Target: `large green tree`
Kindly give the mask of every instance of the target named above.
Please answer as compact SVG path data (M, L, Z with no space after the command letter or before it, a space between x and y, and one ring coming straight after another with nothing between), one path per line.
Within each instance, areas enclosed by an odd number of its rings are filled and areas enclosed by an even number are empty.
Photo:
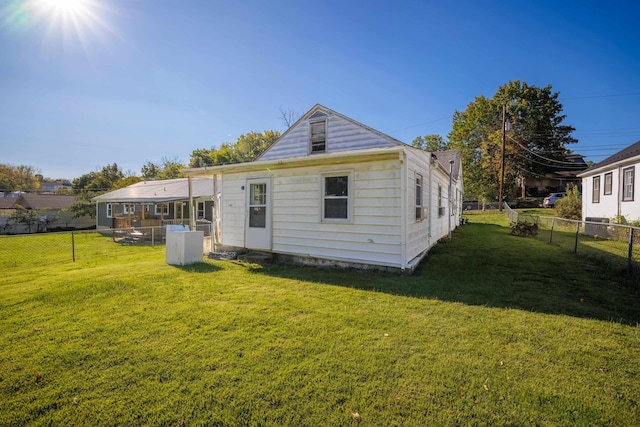
M447 144L443 137L437 134L430 134L432 135L420 136L416 137L412 142L412 146L426 151L433 152L442 151L447 149Z
M280 136L280 132L271 130L267 130L263 132L251 132L241 135L235 143L223 143L219 149L197 149L192 152L189 164L190 167L201 167L210 166L228 163L235 163L252 161L261 154L275 142Z
M551 84L543 88L518 81L512 81L500 87L491 99L481 96L475 98L467 107L465 111L454 113L452 130L449 135L448 148L461 150L465 183L465 193L479 198L484 201L495 200L498 193L502 165L503 107L505 112L506 122L504 161L504 188L514 188L518 182L524 190L524 176L540 175L551 169L566 167L567 145L578 141L570 135L576 129L563 123L566 117L562 112L563 106L558 100L559 92L552 92Z
M6 164L0 164L0 192L9 192L18 190L27 191L37 190L40 186L40 179L38 179L38 170L31 166L23 165L14 166Z
M141 168L141 176L143 180L162 180L179 178L183 178L182 169L186 167L177 159L169 159L164 157L159 165L149 161Z
M91 198L104 193L115 189L122 188L135 183L141 181L141 178L134 176L126 176L116 163L105 166L100 170L87 173L77 178L72 181L72 189L76 197L76 202L70 208L76 218L87 215L95 218L96 213L95 208L95 204L91 202Z

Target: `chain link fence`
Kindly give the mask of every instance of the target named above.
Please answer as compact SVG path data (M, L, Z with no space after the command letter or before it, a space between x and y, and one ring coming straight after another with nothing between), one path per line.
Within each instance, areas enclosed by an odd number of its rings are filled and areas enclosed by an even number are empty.
M124 259L128 257L134 257L140 254L139 247L146 247L161 251L165 251L166 235L166 227L137 227L122 229L107 229L53 233L43 233L0 236L0 269L24 266L45 266L50 264L67 263L78 261L98 260L102 258L115 258ZM209 253L212 247L212 224L198 224L195 229L204 233L203 254Z
M511 223L525 223L537 224L538 230L536 238L569 250L580 256L585 256L597 260L602 269L608 269L615 273L622 272L634 276L640 276L640 228L626 225L566 219L562 218L532 215L519 213L513 210L505 202L504 209Z

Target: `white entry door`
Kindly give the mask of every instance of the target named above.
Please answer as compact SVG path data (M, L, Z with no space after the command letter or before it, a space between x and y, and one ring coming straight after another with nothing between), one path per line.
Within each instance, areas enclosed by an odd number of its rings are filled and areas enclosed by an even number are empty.
M269 178L264 178L260 179L248 179L246 187L247 200L246 204L247 208L245 231L245 247L248 249L271 250L271 200L270 202L271 183Z

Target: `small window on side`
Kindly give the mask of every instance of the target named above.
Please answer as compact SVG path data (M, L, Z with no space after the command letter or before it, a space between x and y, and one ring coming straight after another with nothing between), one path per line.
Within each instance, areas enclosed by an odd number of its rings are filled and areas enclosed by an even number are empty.
M311 153L321 153L326 152L326 122L325 120L317 122L310 123Z

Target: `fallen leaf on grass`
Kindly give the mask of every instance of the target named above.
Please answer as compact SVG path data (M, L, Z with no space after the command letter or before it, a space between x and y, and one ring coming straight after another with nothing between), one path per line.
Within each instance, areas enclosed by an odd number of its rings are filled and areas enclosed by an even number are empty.
M356 422L360 422L361 421L361 417L359 413L358 412L354 412L353 414L352 412L352 417Z
M489 389L488 385L484 384L483 383L483 388L487 391L489 391Z

